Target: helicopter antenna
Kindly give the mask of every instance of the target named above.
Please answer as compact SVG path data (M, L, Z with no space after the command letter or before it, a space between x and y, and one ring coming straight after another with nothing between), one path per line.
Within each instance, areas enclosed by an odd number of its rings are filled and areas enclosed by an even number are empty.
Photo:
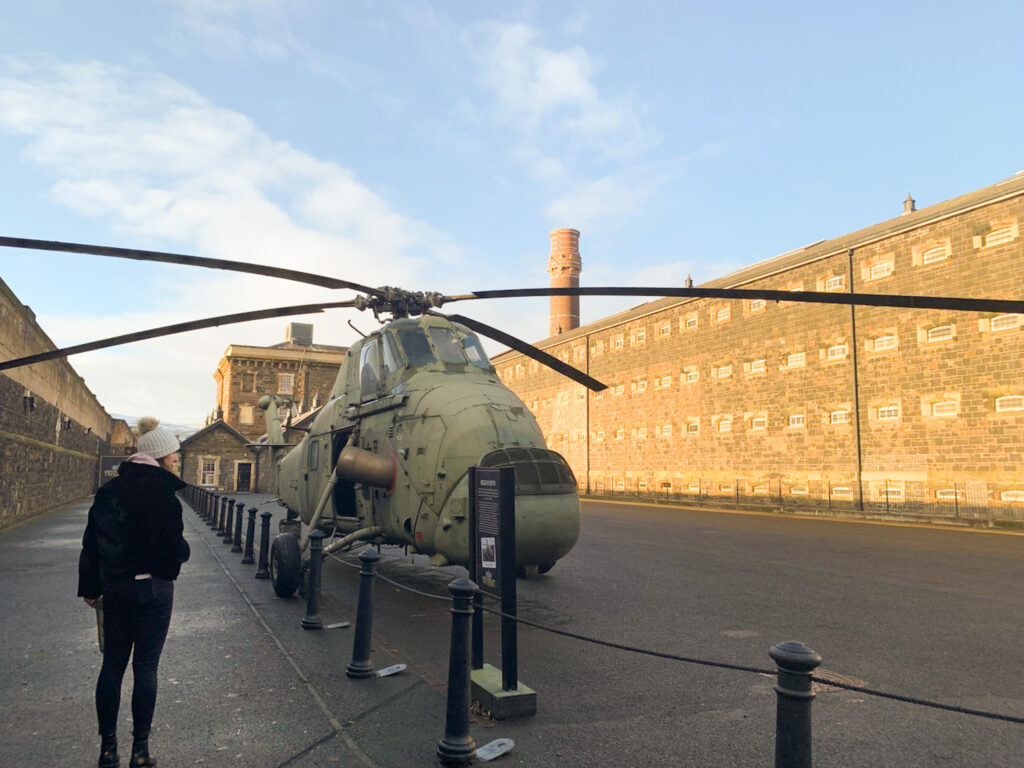
M357 334L363 338L366 338L366 334L362 332L355 326L351 320L348 320L347 323Z

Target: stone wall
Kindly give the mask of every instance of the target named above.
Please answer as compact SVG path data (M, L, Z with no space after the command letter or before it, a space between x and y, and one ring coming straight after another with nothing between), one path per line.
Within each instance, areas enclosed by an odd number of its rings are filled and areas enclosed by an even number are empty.
M499 374L535 413L551 447L566 456L584 488L592 492L700 490L724 495L764 493L855 500L861 487L865 501L937 500L955 495L962 504L1024 506L1024 401L1019 366L1024 347L1021 317L934 310L855 309L833 305L700 299L657 301L600 321L541 345L548 351L609 385L603 393L592 393L515 352L495 358ZM779 290L847 291L889 293L1021 299L1024 294L1024 197L1018 195L899 230L851 239L850 249L823 246L806 258L780 259L730 286ZM858 427L862 471L858 478Z
M110 443L73 420L51 404L36 397L32 409L24 397L24 387L0 373L0 528L31 516L92 494L97 486L100 455L109 455L112 449Z
M43 511L54 508L93 493L97 484L99 456L124 452L111 446L113 421L80 377L66 360L54 360L0 373L0 528ZM36 322L34 314L15 297L6 284L0 281L0 359L10 359L54 348L53 344Z
M182 447L181 477L187 483L224 493L238 491L238 464L248 464L250 473L249 491L252 491L257 475L256 456L238 437L227 430L214 425L211 429L190 439ZM216 471L212 482L203 483L201 474L203 458L215 460Z

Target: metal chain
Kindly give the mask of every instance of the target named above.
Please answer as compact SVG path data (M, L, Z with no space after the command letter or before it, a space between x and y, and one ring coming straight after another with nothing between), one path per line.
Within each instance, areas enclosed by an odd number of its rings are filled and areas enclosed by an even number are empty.
M483 611L544 631L597 645L639 654L704 666L753 673L775 677L777 670L719 662L657 651L591 637L547 626L521 617L508 615L497 609L481 605ZM951 705L877 690L817 677L812 675L810 680L823 685L858 692L863 694L961 714L1020 724L1024 724L1024 717L1020 717ZM414 594L440 601L451 602L451 597L432 594L409 587L386 577L377 572L377 576L390 584ZM351 567L359 567L332 554L331 557Z

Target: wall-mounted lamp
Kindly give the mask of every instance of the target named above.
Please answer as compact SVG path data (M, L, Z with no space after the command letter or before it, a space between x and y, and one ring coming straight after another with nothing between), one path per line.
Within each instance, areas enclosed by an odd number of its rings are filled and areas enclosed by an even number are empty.
M23 395L23 404L25 412L31 412L35 410L35 397L30 390L26 389Z
M72 423L71 417L65 416L63 419L63 427L65 431L70 430Z

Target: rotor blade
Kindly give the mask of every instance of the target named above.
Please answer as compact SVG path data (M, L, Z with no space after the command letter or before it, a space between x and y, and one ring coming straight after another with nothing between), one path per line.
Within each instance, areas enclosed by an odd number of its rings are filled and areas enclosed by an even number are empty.
M444 317L451 321L463 324L471 329L505 345L551 368L557 372L585 386L594 391L600 391L607 389L606 385L531 344L483 323L461 315L444 315L434 312L429 313Z
M170 263L267 276L336 289L350 289L379 296L383 294L377 289L352 282L304 272L250 263L162 252L91 245L0 236L0 246L18 248L95 255L146 261Z
M226 315L135 332L105 339L0 362L0 371L89 351L117 346L142 340L224 325L276 317L317 313L326 309L356 306L358 299L348 301L283 307Z
M444 302L478 299L553 296L617 296L746 299L867 306L952 310L1015 314L1024 312L1024 301L976 298L852 293L719 288L606 287L556 288L489 290L443 297Z

